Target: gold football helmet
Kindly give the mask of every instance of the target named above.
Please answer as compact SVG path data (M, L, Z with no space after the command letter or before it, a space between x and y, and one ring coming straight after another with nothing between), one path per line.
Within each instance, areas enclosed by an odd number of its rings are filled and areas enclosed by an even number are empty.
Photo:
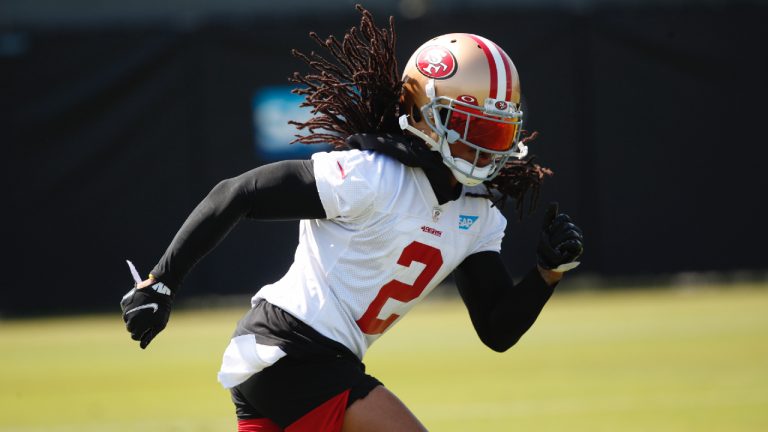
M474 186L495 177L509 157L524 158L528 149L519 141L523 114L520 108L520 85L517 70L508 55L492 41L480 36L462 33L437 36L419 47L410 58L403 72L403 93L401 104L405 114L399 118L400 127L423 139L434 151L438 151L459 182L469 186ZM459 141L475 150L474 163L451 155L450 146ZM491 163L484 166L477 165L482 156L490 156Z

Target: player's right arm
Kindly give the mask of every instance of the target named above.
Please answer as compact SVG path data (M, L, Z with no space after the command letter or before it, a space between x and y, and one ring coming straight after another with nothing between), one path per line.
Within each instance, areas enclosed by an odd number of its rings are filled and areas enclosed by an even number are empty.
M311 160L292 160L277 162L259 167L236 177L222 181L214 187L206 197L193 211L184 223L151 273L153 277L176 289L193 266L217 245L241 219L248 218L263 220L325 219L325 214L317 189Z
M133 339L140 341L140 347L145 348L156 334L164 328L169 316L171 304L177 290L187 273L226 236L237 223L244 218L267 220L321 219L327 217L319 196L311 160L293 160L273 163L256 168L239 176L222 181L214 187L190 214L151 273L149 278L139 283L121 301L124 321Z

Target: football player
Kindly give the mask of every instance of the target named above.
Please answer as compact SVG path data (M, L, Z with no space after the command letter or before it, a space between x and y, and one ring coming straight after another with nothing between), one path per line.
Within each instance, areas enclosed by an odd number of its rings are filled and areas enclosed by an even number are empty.
M581 230L553 204L546 213L537 252L539 264L515 284L499 252L507 221L495 204L509 195L516 199L520 211L527 192L536 195L540 181L549 171L526 160L518 72L508 55L492 41L473 34L446 34L430 40L416 50L399 77L394 60L394 29L376 29L368 12L364 10L360 30L352 29L343 40L315 38L331 52L336 64L318 56L295 53L319 73L293 76L308 104L316 109L314 118L298 127L311 133L296 140L304 143L330 142L339 150L314 154L310 159L271 163L219 183L192 212L147 280L139 282L122 300L123 316L130 334L144 349L167 323L174 297L189 269L220 242L239 220L300 220L299 242L293 264L281 279L260 289L251 300L251 308L240 321L224 354L218 380L231 390L241 431L421 431L426 429L403 403L365 370L362 360L368 348L451 273L479 337L491 349L502 352L512 347L534 322L566 270L576 267L583 248Z

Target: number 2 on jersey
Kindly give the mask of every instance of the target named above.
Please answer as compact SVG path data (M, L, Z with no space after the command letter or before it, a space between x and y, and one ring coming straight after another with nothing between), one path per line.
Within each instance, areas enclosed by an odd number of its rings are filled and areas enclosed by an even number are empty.
M370 335L381 334L400 316L394 313L382 320L378 316L389 298L406 303L419 297L443 264L443 259L440 249L415 241L414 241L405 247L396 263L409 268L414 261L424 264L425 267L411 285L395 280L386 283L361 317L356 323L363 332Z

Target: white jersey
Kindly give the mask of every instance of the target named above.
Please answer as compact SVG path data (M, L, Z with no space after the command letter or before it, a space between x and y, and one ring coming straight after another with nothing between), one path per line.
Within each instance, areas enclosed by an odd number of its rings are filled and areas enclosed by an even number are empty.
M282 279L262 288L253 298L253 303L262 298L288 312L325 336L346 346L361 359L370 345L430 292L468 256L481 251L499 251L507 220L487 199L463 196L440 206L423 169L406 166L394 159L371 151L350 150L316 154L312 156L318 192L327 216L325 220L303 220L300 224L300 237L293 264Z

